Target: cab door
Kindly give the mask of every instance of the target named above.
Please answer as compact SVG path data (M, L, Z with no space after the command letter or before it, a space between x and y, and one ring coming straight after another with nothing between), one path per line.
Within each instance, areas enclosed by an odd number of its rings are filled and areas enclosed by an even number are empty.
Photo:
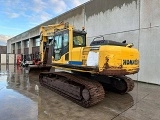
M69 43L68 30L64 30L66 31L62 31L58 32L54 35L54 39L53 44L54 44L53 51L54 63L65 63L63 62L68 61L69 51Z

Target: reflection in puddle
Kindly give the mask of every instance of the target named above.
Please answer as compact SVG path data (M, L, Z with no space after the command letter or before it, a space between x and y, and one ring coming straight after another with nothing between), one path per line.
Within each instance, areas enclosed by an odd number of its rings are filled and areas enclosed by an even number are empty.
M0 108L4 108L2 109L0 109L0 112L1 120L10 120L8 119L17 120L22 120L20 119L27 120L36 120L38 115L38 96L29 92L29 91L31 88L31 87L28 75L26 74L24 74L23 69L16 69L17 73L11 72L6 72L2 70L0 73ZM16 68L15 66L14 69Z
M4 72L0 71L0 108L4 108L0 110L0 115L2 119L0 120L10 120L12 117L12 120L45 120L52 119L50 120L59 119L78 119L76 118L84 119L82 118L91 119L93 118L98 119L110 119L119 114L133 105L133 98L129 94L123 95L125 96L115 94L111 92L107 92L107 94L105 100L99 104L90 108L91 109L86 109L57 94L52 91L40 86L38 79L38 76L34 75L28 75L25 71L25 69L17 67L11 66L15 69L8 68L14 71Z
M22 94L18 91L10 89L2 89L0 92L0 108L2 108L4 109L0 109L0 114L1 118L5 119L3 120L8 120L12 118L13 119L14 117L14 120L22 119L23 117L23 119L36 120L37 118L37 113L38 115L37 111L38 107L37 109L37 104L36 100L35 102L28 97L27 97L23 94Z

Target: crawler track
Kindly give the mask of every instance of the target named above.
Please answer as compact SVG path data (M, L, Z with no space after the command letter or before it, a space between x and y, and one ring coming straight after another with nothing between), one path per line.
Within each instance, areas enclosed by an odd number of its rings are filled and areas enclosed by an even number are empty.
M81 106L85 107L89 107L94 105L100 102L104 99L105 93L103 88L101 84L94 80L93 80L80 76L65 72L41 72L39 76L39 81L41 85L46 87L65 97L78 104Z

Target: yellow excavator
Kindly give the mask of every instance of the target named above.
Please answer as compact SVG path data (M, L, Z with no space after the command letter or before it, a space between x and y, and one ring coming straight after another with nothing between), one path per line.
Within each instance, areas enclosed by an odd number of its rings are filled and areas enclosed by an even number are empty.
M40 45L41 59L42 63L41 68L46 67L46 62L48 58L52 59L51 65L48 65L48 72L42 72L40 73L39 77L39 81L41 85L46 87L69 99L74 102L84 107L89 107L94 105L98 103L104 99L105 93L104 89L107 85L111 86L115 90L120 93L126 93L133 90L134 86L134 83L132 79L126 76L127 75L138 73L139 69L139 53L137 49L133 48L133 44L127 44L124 40L123 43L109 40L105 40L103 36L98 37L94 39L88 47L86 43L87 42L86 33L84 29L80 30L76 30L73 26L68 23L61 23L59 24L44 26L42 26L40 30L40 37L41 41ZM55 68L60 68L66 71L49 72L51 66ZM49 45L51 50L51 54L48 57ZM65 72L69 70L71 72Z

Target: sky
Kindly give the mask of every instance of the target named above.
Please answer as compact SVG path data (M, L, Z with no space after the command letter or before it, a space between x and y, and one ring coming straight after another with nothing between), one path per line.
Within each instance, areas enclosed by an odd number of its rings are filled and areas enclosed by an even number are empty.
M86 2L90 0L0 0L0 35L11 36L15 36L32 28L42 23L59 15L69 10Z

